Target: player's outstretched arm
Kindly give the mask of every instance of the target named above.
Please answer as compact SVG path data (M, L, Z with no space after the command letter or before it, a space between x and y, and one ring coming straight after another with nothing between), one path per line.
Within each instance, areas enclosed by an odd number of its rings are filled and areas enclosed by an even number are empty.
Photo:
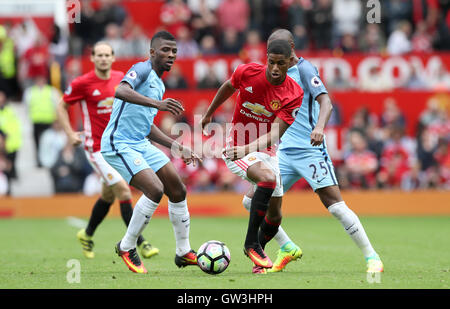
M132 89L131 85L126 82L121 82L117 88L115 93L115 97L129 103L140 105L148 107L152 107L162 111L168 111L175 115L180 115L184 110L183 106L177 100L170 98L160 101L145 96Z
M150 140L170 149L173 147L177 147L179 151L180 150L182 149L182 145L167 135L159 129L156 125L152 124L150 133L148 137Z
M280 139L284 133L289 127L290 125L280 118L276 117L274 121L271 128L270 132L266 133L247 145L230 147L225 150L227 155L231 160L235 160L239 159L252 152L259 151L263 150L277 143Z
M311 145L316 146L321 145L324 139L324 129L331 115L333 108L329 95L325 93L319 95L316 99L320 105L320 109L317 123L313 130L312 130L310 138L311 138Z
M232 86L231 80L227 80L227 81L223 83L221 87L218 90L212 102L203 116L201 120L201 127L204 135L208 135L205 131L205 129L206 125L210 123L212 120L212 116L214 113L228 98L232 96L236 89Z
M163 132L159 128L153 124L149 135L149 139L161 145L170 149L173 154L180 154L185 163L188 164L193 163L193 166L196 166L196 160L202 163L201 157L192 151L191 149L180 144L175 140L168 136Z
M81 136L82 132L76 132L73 130L69 120L68 109L69 105L61 99L58 105L57 106L57 112L58 120L62 127L68 138L70 143L74 146L78 146L82 143Z

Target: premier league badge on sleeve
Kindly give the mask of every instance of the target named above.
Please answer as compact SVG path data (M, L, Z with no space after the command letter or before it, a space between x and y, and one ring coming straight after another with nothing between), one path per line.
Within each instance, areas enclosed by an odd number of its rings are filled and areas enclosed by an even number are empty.
M314 76L311 81L311 85L314 87L318 87L322 85L322 83L320 79L316 76Z
M131 79L133 80L136 79L137 75L136 71L132 70L134 71L130 71L126 76Z

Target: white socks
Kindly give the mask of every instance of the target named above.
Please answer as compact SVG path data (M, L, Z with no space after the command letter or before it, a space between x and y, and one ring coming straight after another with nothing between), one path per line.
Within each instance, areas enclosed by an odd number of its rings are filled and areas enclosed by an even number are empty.
M282 229L281 224L278 228L278 231L274 237L280 247L291 241L291 240L284 230ZM251 204L251 200L253 200L246 195L245 194L242 202L244 206L247 211L250 211Z
M371 244L359 219L355 213L350 209L347 206L344 201L342 201L332 205L328 207L328 210L333 216L339 220L347 233L361 250L365 258L375 255L377 255ZM284 230L283 230L280 225L278 233L274 237L281 248L285 244L291 240ZM245 208L249 211L251 203L251 199L245 195L242 202Z
M154 212L159 207L157 203L149 199L143 194L134 207L133 214L126 233L120 244L120 249L123 251L128 251L136 247L136 243L139 236L149 222ZM189 241L190 216L188 210L186 200L176 203L168 202L169 217L173 227L176 241L176 254L182 256L189 252L191 249Z
M355 213L350 209L347 206L344 201L342 201L332 205L328 207L329 212L340 221L342 225L347 233L361 250L363 254L366 258L376 253L371 244L359 219Z
M120 249L123 251L128 251L136 247L136 242L139 236L149 222L154 212L159 204L149 199L144 195L142 195L136 204L134 208L132 216L126 233L120 244Z
M183 256L191 250L189 239L190 221L190 215L188 211L187 204L186 200L177 203L173 203L169 199L168 206L169 217L173 227L176 243L176 254L179 256Z

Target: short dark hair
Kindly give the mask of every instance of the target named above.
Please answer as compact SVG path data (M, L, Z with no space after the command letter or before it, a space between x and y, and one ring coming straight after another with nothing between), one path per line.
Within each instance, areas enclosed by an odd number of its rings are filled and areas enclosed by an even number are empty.
M281 54L285 56L286 57L290 57L291 55L291 47L289 43L285 40L283 40L278 39L270 42L267 49L267 54Z
M175 37L169 32L167 31L160 31L156 33L155 33L151 40L151 44L149 45L152 47L154 46L154 42L158 39L162 39L172 41L176 41Z
M94 56L95 54L95 48L100 45L106 45L110 47L111 49L112 55L114 55L114 50L110 43L109 43L106 41L100 41L96 42L93 46L91 51L91 55Z

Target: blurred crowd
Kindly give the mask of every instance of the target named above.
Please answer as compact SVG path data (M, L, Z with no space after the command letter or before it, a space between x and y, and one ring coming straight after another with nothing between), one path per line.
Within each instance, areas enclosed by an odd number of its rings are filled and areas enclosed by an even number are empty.
M426 53L450 50L450 3L446 0L384 0L380 2L365 0L162 0L159 15L160 28L170 31L177 39L178 59L190 59L218 55L238 55L243 62L261 62L266 52L266 40L275 28L286 28L292 31L298 53L326 53L336 55L359 53L397 56L412 53ZM112 44L118 58L137 57L147 57L150 34L134 22L121 0L101 0L101 7L89 0L82 2L81 23L73 25L69 38L69 50L72 55L86 55L95 41L104 40ZM327 77L328 88L341 90L358 89L366 91L389 91L395 88L431 90L440 89L450 90L450 75L443 67L431 76L424 77L413 71L401 85L396 85L391 76L375 67L357 82L343 76L337 68L332 79ZM175 68L169 75L168 89L185 89L194 86L198 89L214 89L224 80L224 75L210 68L196 81L196 85L189 86L181 70Z
M289 28L293 32L297 50L318 53L323 51L337 55L353 53L372 53L390 55L400 55L412 52L427 53L450 50L450 2L446 0L382 0L379 17L367 0L166 0L159 8L160 27L171 31L177 39L179 59L225 54L239 55L243 62L260 60L266 52L265 40L276 27ZM48 169L52 177L55 192L76 192L95 193L99 188L99 179L93 174L81 148L74 148L68 145L66 136L56 121L55 107L61 96L61 91L76 77L82 74L78 56L88 55L91 47L97 40L105 40L112 45L117 57L147 57L150 33L135 23L121 0L81 0L81 22L72 24L67 32L55 25L51 37L44 36L31 18L16 24L8 23L0 24L0 195L10 193L12 180L17 178L17 154L23 147L23 127L10 102L21 102L26 107L32 128L36 167ZM432 97L417 123L416 136L412 137L405 134L406 127L405 118L395 101L386 98L383 115L371 114L370 108L363 107L354 115L349 123L340 123L339 102L335 102L335 110L330 123L344 126L345 140L341 154L331 154L341 187L347 189L399 188L405 190L432 188L450 189L450 155L449 151L450 127L448 99ZM173 159L190 191L202 192L222 190L245 191L248 185L229 172L221 159L205 159L201 166L186 166L178 159ZM450 77L443 67L439 79L433 82L413 73L402 87L410 89L450 89ZM359 88L366 91L392 91L392 82L381 79L375 68L366 80L360 80ZM164 81L168 89L189 89L188 84L179 68L175 65ZM217 89L222 82L211 69L196 84L197 89ZM326 84L328 88L345 90L353 87L336 72L335 79ZM175 119L167 115L160 123L169 135L174 122L181 121L193 126L192 118ZM232 101L216 117L215 121L223 124L232 117ZM201 114L208 102L199 102L195 114ZM309 188L304 181L300 181L293 189ZM368 23L367 17L380 18L379 23Z
M382 114L378 117L370 112L365 106L359 109L353 116L348 126L342 159L337 161L336 171L341 187L345 189L358 188L365 189L384 188L392 188L401 189L405 191L428 188L450 188L450 125L448 100L439 96L430 97L427 107L421 114L416 125L416 136L412 137L406 134L406 118L393 98L387 98L384 102L384 108Z
M377 8L375 1L363 0L167 0L161 8L160 17L161 26L175 35L179 45L178 57L192 57L216 54L234 54L241 53L243 57L258 58L260 53L264 53L264 42L275 28L287 28L293 31L297 50L334 50L342 53L361 52L389 53L395 55L411 52L427 52L450 49L450 4L445 0L380 0L379 12L373 11ZM121 2L116 0L103 0L101 7L96 9L91 1L82 1L81 23L75 24L72 35L74 53L84 53L86 47L103 38L117 47L117 56L137 56L146 55L148 48L145 42L146 33L131 20Z

